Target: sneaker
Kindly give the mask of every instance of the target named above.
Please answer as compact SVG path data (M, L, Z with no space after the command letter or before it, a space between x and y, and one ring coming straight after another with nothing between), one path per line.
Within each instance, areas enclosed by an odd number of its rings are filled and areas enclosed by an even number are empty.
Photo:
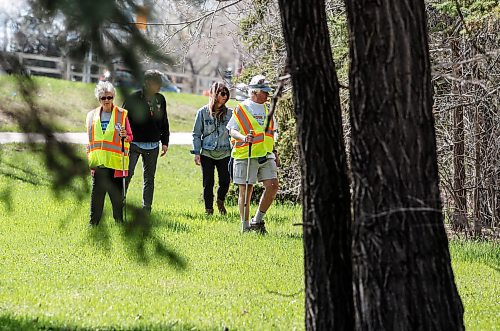
M252 218L252 220L250 224L249 231L254 231L258 233L263 235L267 234L267 231L265 227L265 222L260 222L256 223Z
M226 215L227 213L227 211L224 205L224 201L222 200L217 200L216 203L218 210L221 215Z
M212 215L213 215L214 211L213 209L208 209L208 207L205 211L205 213L207 216Z

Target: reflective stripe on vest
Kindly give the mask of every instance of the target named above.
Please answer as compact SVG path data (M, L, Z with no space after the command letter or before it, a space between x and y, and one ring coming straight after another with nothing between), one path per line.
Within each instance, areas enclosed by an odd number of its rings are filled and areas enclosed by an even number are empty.
M254 131L254 138L252 144L252 153L251 157L260 157L264 156L268 153L272 152L274 144L274 127L273 122L271 119L270 126L264 135L264 130L255 119L244 105L240 104L235 108L234 114L239 130L243 135L247 135L250 131ZM232 138L231 140L234 147L232 154L233 158L238 159L244 159L248 157L249 147L248 149L249 144L243 141ZM268 109L266 105L264 106L266 117L266 123L267 121Z
M122 170L122 153L121 138L118 131L115 127L116 123L120 123L121 127L125 129L127 111L119 108L115 106L112 111L111 119L104 133L102 130L100 116L101 109L99 108L95 109L92 115L87 127L89 139L89 144L87 145L87 149L89 164L91 168L102 166L113 169ZM125 169L128 169L129 159L129 150L130 144L125 141L124 143Z

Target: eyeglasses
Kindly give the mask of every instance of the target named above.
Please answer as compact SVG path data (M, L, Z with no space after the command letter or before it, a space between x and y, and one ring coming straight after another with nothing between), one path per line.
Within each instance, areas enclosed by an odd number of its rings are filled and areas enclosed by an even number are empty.
M100 100L104 101L105 100L112 100L115 98L112 96L102 96L104 97L100 97Z
M229 95L225 92L220 92L219 95L223 97L225 97Z

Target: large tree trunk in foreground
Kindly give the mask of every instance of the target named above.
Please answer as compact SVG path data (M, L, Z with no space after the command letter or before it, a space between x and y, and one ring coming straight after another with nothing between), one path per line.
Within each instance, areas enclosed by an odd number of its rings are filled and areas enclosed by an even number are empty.
M338 82L332 57L328 32L324 0L279 0L282 22L294 92L294 99L302 172L304 237L306 305L306 330L349 330L353 328L352 275L351 270L350 198L345 147L343 140L343 136Z
M351 54L350 88L352 137L351 141L354 213L353 258L356 328L362 330L463 330L463 308L454 280L444 225L439 192L435 135L432 108L432 92L424 0L384 0L378 1L354 0L347 1Z

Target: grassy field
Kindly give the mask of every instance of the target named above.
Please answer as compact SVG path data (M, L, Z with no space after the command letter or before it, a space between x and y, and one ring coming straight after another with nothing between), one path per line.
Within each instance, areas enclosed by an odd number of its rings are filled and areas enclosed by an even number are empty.
M300 221L301 209L295 206L273 205L267 215L269 235L264 237L254 234L240 235L236 206L229 206L229 216L204 217L201 195L201 175L186 147L172 146L167 157L160 160L159 164L151 234L144 242L124 228L113 223L109 204L104 208L109 214L95 230L87 228L89 199L78 200L71 191L61 192L58 199L51 191L51 176L42 168L40 157L27 151L24 145L0 145L0 283L0 330L78 329L161 330L221 330L225 328L248 330L302 330L304 313L303 254L300 228L291 225ZM456 242L450 243L456 279L465 307L465 319L468 330L493 330L500 325L499 311L500 257L498 245L486 242ZM132 182L128 198L134 204L140 204L141 187L140 176ZM140 243L144 243L144 250L138 250Z
M37 87L34 104L45 112L44 118L50 120L60 132L85 132L85 116L88 111L98 106L98 103L94 96L95 84L75 82L43 77L34 77L33 80ZM197 109L208 102L208 98L198 95L168 92L164 94L167 100L167 109L171 132L191 131ZM13 77L0 75L0 131L20 131L18 125L5 115L7 111L24 112L28 107L23 100ZM116 100L116 105L122 105L123 97L119 94ZM228 105L233 106L237 103L231 99Z

